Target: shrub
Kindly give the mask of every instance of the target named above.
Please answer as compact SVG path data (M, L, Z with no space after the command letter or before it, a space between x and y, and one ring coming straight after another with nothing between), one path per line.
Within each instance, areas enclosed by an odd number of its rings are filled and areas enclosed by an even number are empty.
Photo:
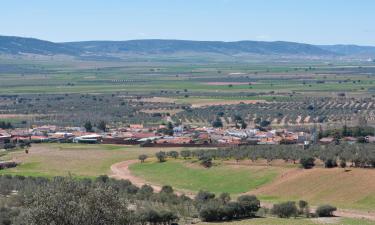
M260 209L260 202L255 195L243 195L238 198L238 202L242 209L243 215L246 216L254 216L256 212Z
M346 161L345 160L341 160L340 163L340 167L342 168L346 168L347 164L346 166Z
M168 185L166 185L162 187L160 193L173 194L174 191L172 187Z
M326 168L332 168L337 167L337 163L336 160L332 159L327 159L327 161L326 159L324 163L325 167Z
M160 161L158 162L165 162L166 157L166 153L162 151L158 152L155 154L156 158Z
M184 150L180 152L181 156L185 159L189 158L191 155L191 151L189 150Z
M171 151L167 153L168 156L172 158L177 159L179 157L179 153L176 151Z
M205 168L209 168L212 167L212 158L209 156L204 155L200 157L199 158L199 159L201 163L201 166L202 164Z
M220 204L215 201L211 201L207 203L206 203L199 212L199 215L202 220L208 222L216 221L220 221L223 220L224 214L223 210Z
M138 158L141 162L142 164L148 157L148 156L144 154L140 155L139 154Z
M316 215L320 217L331 217L333 216L333 212L337 210L337 208L333 206L329 205L321 205L323 206L319 206L316 210Z
M292 216L296 217L298 213L298 210L296 206L295 202L289 202L291 201L287 202L286 202L274 205L271 211L272 214L276 215L281 218L289 218Z
M199 191L197 195L195 196L195 200L198 202L205 202L207 201L215 198L215 194L213 193L212 193L205 191L201 191L203 190Z
M308 157L306 158L302 158L300 159L300 163L304 169L310 169L314 167L315 165L315 159L312 157Z

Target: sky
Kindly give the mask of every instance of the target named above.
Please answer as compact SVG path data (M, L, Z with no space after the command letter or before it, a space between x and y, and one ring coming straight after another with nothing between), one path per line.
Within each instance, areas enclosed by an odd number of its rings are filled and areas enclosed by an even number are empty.
M375 0L369 0L59 0L0 0L0 35L31 37L58 42L94 40L168 39L229 41L248 40L271 41L291 41L315 44L347 44L370 45L375 46Z

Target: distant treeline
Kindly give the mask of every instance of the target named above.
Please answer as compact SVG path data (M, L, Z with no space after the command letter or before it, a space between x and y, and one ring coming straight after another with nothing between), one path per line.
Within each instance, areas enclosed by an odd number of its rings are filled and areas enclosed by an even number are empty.
M3 129L12 129L13 127L13 126L10 122L0 121L0 128Z
M338 129L332 129L321 131L319 133L319 138L331 136L332 137L339 138L352 136L353 137L357 137L374 136L375 134L375 128L366 126L362 127L358 126L354 127L343 126L342 128Z
M271 164L273 160L281 159L287 162L297 163L298 162L304 162L307 158L310 162L316 159L322 160L327 168L334 167L339 165L343 167L349 166L362 168L367 167L375 168L375 144L343 144L339 145L331 144L329 145L320 145L312 146L305 150L302 146L294 145L277 145L273 146L268 145L246 146L222 149L208 149L192 151L186 150L181 151L180 155L185 159L192 157L197 158L206 163L208 161L216 159L225 160L234 159L238 161L247 159L253 161L260 159L264 159Z

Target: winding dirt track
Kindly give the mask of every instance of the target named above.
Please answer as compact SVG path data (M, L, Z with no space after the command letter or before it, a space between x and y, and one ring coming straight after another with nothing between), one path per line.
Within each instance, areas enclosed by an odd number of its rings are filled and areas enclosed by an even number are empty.
M112 174L109 176L116 179L123 179L131 181L135 185L139 187L145 184L152 186L155 191L157 192L161 190L161 185L152 184L148 182L142 178L132 175L131 171L129 170L129 166L139 162L138 160L129 160L113 164L111 167ZM375 211L370 211L366 212L346 209L339 209L335 212L335 216L342 217L360 219L366 219L375 221ZM177 192L178 195L184 194L190 197L194 197L193 193L182 191ZM272 208L272 203L261 202L262 207ZM312 206L311 211L316 210Z
M114 164L111 167L112 174L109 176L118 179L122 179L131 181L135 186L140 187L145 184L149 185L157 192L161 190L161 186L153 184L147 182L143 179L139 177L132 175L129 169L129 166L138 162L138 160L127 160L129 161L125 161Z

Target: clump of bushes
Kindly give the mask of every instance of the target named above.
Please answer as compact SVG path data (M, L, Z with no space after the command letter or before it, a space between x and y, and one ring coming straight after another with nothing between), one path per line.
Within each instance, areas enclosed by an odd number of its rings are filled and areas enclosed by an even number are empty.
M245 195L238 198L237 201L230 201L230 197L228 193L221 194L219 198L215 198L214 194L207 192L202 191L198 193L195 199L196 201L197 207L199 210L199 215L202 220L207 222L220 221L227 221L235 219L239 219L255 217L255 215L260 208L260 202L255 196L249 195Z
M321 205L323 206L319 206L316 210L316 212L315 212L317 216L322 217L331 217L333 216L333 212L337 210L337 208L333 206L329 205Z
M277 204L274 205L271 211L272 214L276 215L281 218L289 218L293 216L293 217L297 217L298 213L298 210L296 205L295 202L288 201L283 203Z
M312 157L303 157L305 158L301 158L300 161L301 166L305 169L310 169L314 167L315 165L315 159Z

